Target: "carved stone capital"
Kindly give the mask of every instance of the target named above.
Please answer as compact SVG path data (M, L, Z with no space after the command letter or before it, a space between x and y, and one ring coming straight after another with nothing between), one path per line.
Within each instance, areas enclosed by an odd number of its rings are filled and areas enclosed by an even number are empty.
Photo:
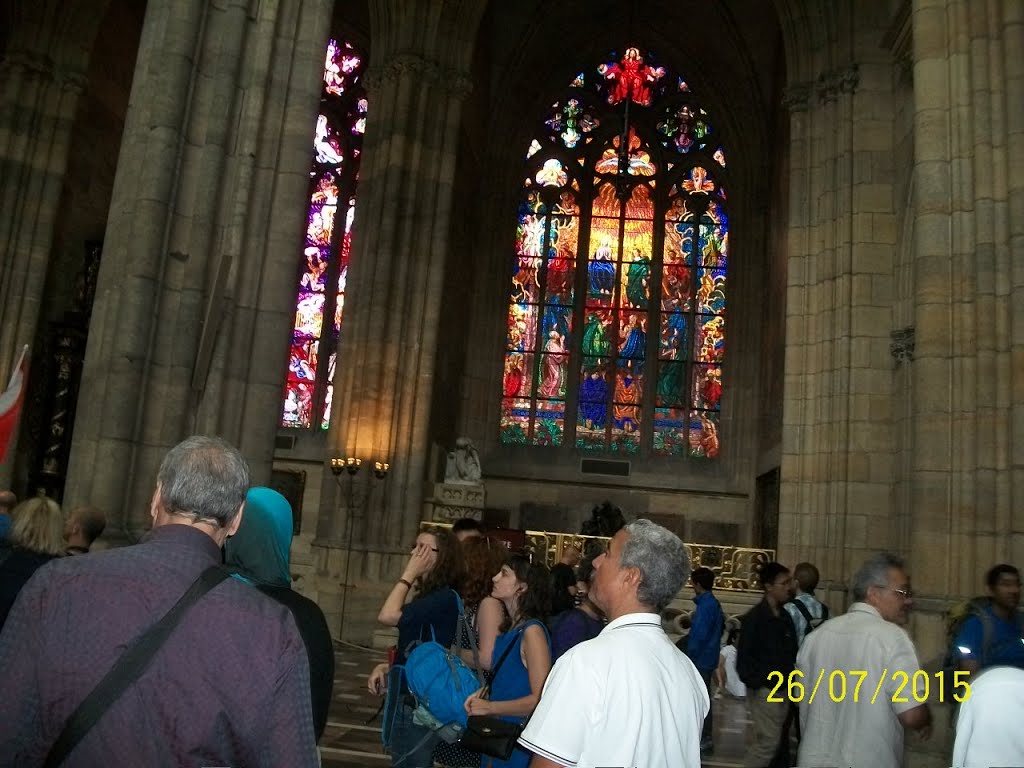
M909 326L904 328L895 330L890 333L890 353L898 365L904 362L912 362L914 358L915 336L915 326Z
M378 90L384 83L394 81L407 74L419 79L426 85L437 88L457 96L464 96L472 90L472 80L465 72L443 69L435 63L415 54L402 53L396 55L380 66L372 68L367 73L364 80L366 89L371 93Z
M835 100L842 94L854 94L859 83L859 67L855 62L841 68L822 73L816 82L818 96L821 103L827 103Z
M88 84L88 78L85 73L72 71L59 73L58 80L62 90L78 95L83 92Z
M784 108L791 112L800 112L808 110L812 91L815 85L812 82L806 81L793 84L784 89L781 103Z
M44 54L22 50L16 50L7 54L0 64L0 75L5 76L17 75L26 76L36 76L42 78L52 79L55 75L55 67L52 58Z

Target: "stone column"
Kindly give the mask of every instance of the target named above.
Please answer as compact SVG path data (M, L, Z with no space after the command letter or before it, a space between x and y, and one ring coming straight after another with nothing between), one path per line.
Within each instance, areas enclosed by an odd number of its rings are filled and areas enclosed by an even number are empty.
M5 387L12 368L24 345L33 343L43 300L43 292L58 214L58 204L67 165L73 119L82 90L95 37L104 15L104 3L92 4L90 8L65 9L62 5L25 3L10 15L15 25L10 29L7 51L0 65L0 387ZM7 487L13 461L0 468L0 487Z
M998 561L1018 562L1024 554L1024 521L1021 446L1024 429L1024 193L1024 106L1021 95L1024 10L1019 2L970 3L965 0L913 0L915 184L915 237L914 456L912 472L912 535L918 589L939 596L974 594L983 588L983 571Z
M301 235L309 158L309 139L321 86L320 77L332 6L328 0L276 0L255 5L241 0L149 0L114 188L83 376L66 492L70 504L89 502L124 514L114 525L131 534L148 528L148 504L158 465L167 449L190 433L219 434L242 447L254 465L254 480L266 480L279 410L280 376L286 359L295 266L293 245Z
M317 544L342 548L347 542L351 513L355 546L353 573L374 582L389 572L414 536L422 513L429 446L429 420L434 393L434 370L439 321L442 308L441 289L446 278L455 192L453 185L463 101L470 88L468 73L477 27L486 4L480 0L377 0L372 3L371 69L366 79L370 103L348 280L349 301L341 343L332 422L328 441L334 456L362 458L364 478L375 460L391 464L389 480L349 511L345 493L336 493L334 480L326 471ZM343 572L344 550L325 555L329 573Z
M791 110L789 259L779 557L788 564L807 559L818 564L826 581L845 582L860 561L882 541L891 542L891 361L888 352L891 317L893 256L896 233L892 194L891 66L878 44L885 13L880 11L793 20L786 28L804 40L787 42L787 51L805 51L803 78L790 85L788 102Z

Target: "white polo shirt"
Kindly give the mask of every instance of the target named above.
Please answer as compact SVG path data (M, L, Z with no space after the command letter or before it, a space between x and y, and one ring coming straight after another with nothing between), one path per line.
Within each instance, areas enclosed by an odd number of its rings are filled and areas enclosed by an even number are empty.
M568 768L595 768L600 765L621 768L700 768L699 747L702 723L710 705L706 689L693 663L669 640L656 613L639 613L622 616L609 623L598 637L575 646L559 659L548 677L539 703L519 741L524 747Z
M921 687L914 689L914 674L920 667L912 641L901 626L883 619L874 607L862 602L854 602L846 614L826 621L808 635L797 655L797 667L804 675L805 694L800 705L802 733L797 764L801 766L870 766L874 768L899 768L903 761L904 729L897 715L921 705L914 698L924 699L923 680L916 680ZM866 672L854 702L854 693L859 678L851 675L853 671ZM824 673L812 704L809 699L822 668ZM834 671L836 675L830 695L829 683Z

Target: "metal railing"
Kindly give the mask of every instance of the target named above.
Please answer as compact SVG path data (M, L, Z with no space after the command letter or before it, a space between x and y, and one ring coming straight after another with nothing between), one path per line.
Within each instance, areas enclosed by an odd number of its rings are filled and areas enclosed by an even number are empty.
M715 572L715 590L758 591L757 574L763 565L775 559L775 550L721 545L684 542L693 568L706 567ZM570 546L577 548L586 556L596 555L605 550L610 539L606 537L589 536L570 533L526 530L524 552L534 560L550 566L557 563L565 547ZM422 521L420 525L421 529L452 528L450 523Z

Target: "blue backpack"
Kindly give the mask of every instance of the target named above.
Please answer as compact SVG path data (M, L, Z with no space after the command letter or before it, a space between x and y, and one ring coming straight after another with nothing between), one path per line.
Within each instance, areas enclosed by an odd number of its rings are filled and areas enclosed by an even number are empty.
M403 679L416 700L417 710L413 719L436 730L453 723L458 725L459 732L465 728L468 719L463 705L469 696L484 685L482 674L469 668L456 652L464 629L469 638L474 658L479 666L475 636L467 624L462 599L454 592L458 606L458 623L451 648L446 648L435 640L432 626L430 641L415 641L410 645L404 666L399 666L399 679ZM381 733L387 746L390 728L384 728ZM388 698L393 693L389 685ZM386 711L391 712L392 708L386 706Z

